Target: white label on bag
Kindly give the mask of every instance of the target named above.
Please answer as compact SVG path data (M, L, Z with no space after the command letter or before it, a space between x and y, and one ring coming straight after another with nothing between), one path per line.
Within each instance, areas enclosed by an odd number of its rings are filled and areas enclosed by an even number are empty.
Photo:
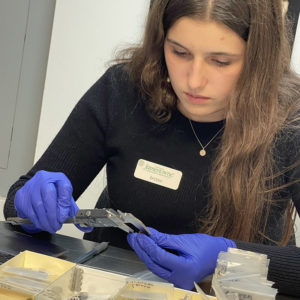
M156 164L152 162L141 159L139 159L134 173L134 177L162 186L175 190L177 190L179 186L182 176L182 172L162 165Z

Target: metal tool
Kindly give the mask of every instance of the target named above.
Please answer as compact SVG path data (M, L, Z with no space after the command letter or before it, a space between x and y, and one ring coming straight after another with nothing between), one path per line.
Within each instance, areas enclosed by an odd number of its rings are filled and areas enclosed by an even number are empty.
M78 264L82 264L89 260L95 256L96 256L107 249L109 243L107 242L102 242L97 245L91 250L86 253L85 253L77 258L74 262Z
M75 216L71 218L67 218L64 223L68 223L79 224L86 227L92 226L93 227L117 227L124 231L128 233L135 232L140 232L145 234L150 235L150 232L146 226L140 220L130 213L124 213L119 210L115 211L114 209L101 208L103 209L80 209ZM32 224L30 219L15 217L10 217L5 221L13 225Z

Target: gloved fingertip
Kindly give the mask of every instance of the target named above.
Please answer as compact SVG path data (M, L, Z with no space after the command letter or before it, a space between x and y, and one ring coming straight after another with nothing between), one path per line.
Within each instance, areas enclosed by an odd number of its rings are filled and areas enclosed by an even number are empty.
M153 235L161 233L155 229L151 227L147 227L150 232L151 236L153 233Z
M69 217L73 217L76 216L77 212L78 212L79 208L75 201L73 197L71 199L71 203L69 213Z
M225 251L227 251L228 248L237 248L236 244L233 240L222 237L218 237L223 241L224 245L225 243L226 249Z
M136 233L129 233L127 236L127 240L132 249L136 250L135 249L135 245L137 242L137 238L138 234Z
M159 246L149 237L144 234L138 234L136 238L136 241L140 247L140 248L145 250L148 254L152 253L153 252L151 251Z
M20 218L26 218L26 215L20 211L16 209L17 213L17 216Z
M150 235L148 237L152 240L157 244L160 245L166 242L167 238L168 235L164 234L166 233L162 233L153 228L149 227L148 228L150 232Z
M182 285L179 285L175 284L176 287L185 289L186 290L192 290L194 287L194 283L189 283L191 284L188 283L181 286Z
M60 210L60 214L58 216L58 222L61 224L63 224L66 220L68 217L68 212Z
M90 226L92 227L86 227L81 229L81 231L83 231L85 233L89 233L93 231L94 229L94 227Z
M62 198L68 200L71 196L72 198L72 193L73 191L71 186L67 185L65 185L64 187L63 185L62 197Z
M82 226L79 224L75 224L76 227L80 230L85 233L89 233L93 231L94 229L94 227L90 226L88 227Z
M141 234L136 234L136 239L140 244L144 244L142 243L146 240L151 240L147 235L140 233Z
M136 233L130 233L128 234L127 235L127 240L130 242L132 242L134 238L135 240L136 236Z
M237 247L236 243L232 240L229 240L229 247L232 248L237 248Z
M60 223L64 223L65 220L70 217L70 218L74 217L79 209L76 203L73 198L70 198L70 201L67 206L66 203L58 201L58 205L57 209L58 219Z
M50 233L55 233L61 229L63 225L63 223L56 222L56 224L52 226L52 232Z

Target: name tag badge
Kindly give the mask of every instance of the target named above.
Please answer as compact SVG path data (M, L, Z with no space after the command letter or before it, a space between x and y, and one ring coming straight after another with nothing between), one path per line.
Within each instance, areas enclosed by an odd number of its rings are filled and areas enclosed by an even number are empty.
M179 186L182 176L182 172L171 168L141 159L139 159L134 173L134 177L153 183L162 186L175 190L177 190Z

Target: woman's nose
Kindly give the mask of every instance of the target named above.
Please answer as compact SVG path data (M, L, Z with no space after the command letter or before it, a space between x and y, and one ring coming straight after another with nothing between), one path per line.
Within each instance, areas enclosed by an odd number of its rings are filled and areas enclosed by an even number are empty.
M193 90L200 90L204 88L207 84L208 83L207 72L204 70L206 69L205 64L203 61L197 60L198 61L193 61L191 64L190 69L188 72L188 84L190 89Z

